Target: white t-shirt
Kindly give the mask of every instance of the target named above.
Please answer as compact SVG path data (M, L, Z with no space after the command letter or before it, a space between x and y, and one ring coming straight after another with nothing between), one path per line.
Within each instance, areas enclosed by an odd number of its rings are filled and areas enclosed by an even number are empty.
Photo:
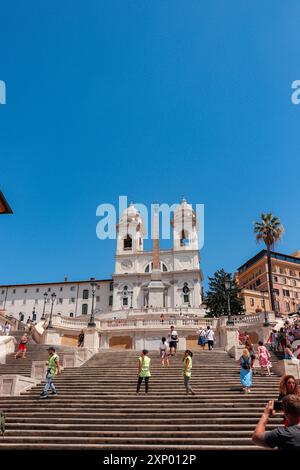
M175 341L178 339L176 339L178 335L177 331L176 330L172 330L174 331L170 332L169 337L170 337L170 341Z
M210 329L211 330L208 330L206 335L207 335L208 342L209 341L213 341L214 339L214 332Z
M163 351L167 350L168 346L169 346L167 340L165 343L161 342L160 345L159 349Z

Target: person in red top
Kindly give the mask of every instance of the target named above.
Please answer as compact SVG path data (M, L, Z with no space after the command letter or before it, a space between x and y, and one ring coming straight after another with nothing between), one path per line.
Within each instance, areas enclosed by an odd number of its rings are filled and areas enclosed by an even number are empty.
M26 357L27 345L28 339L28 335L25 333L22 337L19 344L17 353L15 355L15 359L20 358L20 357L24 358Z

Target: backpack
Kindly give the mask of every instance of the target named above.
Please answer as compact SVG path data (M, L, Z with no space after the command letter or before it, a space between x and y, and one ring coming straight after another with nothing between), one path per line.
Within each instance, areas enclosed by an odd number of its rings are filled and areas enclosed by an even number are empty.
M244 358L243 356L242 361L242 368L246 370L249 370L251 367L249 363L249 359L248 358L247 363Z

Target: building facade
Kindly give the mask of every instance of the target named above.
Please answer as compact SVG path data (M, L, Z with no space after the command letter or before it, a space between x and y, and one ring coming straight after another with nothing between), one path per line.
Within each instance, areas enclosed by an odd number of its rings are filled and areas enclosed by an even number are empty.
M300 311L300 250L291 255L287 255L276 252L271 252L273 287L275 296L276 310L281 314L285 314L294 313ZM262 307L263 297L269 308L269 294L268 273L267 254L266 250L261 250L257 255L250 259L239 268L236 274L236 281L247 299L247 303L252 308Z
M131 204L124 212L118 223L114 274L111 279L95 279L96 287L94 299L94 315L106 318L123 317L129 313L154 309L158 311L185 308L200 316L206 314L202 308L202 275L200 267L200 256L198 246L198 223L192 207L183 199L181 204L176 208L172 221L172 248L161 250L159 246L158 214L155 215L153 222L157 228L153 240L153 249L149 251L144 250L144 222L138 210ZM56 296L53 305L53 312L66 317L75 317L91 314L92 304L92 279L83 281L71 282L67 280L62 282L15 285L0 285L0 309L15 317L32 318L38 321L44 313L50 313L53 292Z

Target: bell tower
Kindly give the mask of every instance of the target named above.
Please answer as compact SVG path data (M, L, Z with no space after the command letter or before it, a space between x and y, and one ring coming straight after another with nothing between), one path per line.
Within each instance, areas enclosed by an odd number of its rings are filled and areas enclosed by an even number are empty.
M126 209L121 217L117 226L117 255L124 254L135 254L143 252L144 230L144 224L139 212L135 207L132 202L127 209Z
M198 250L198 225L195 212L190 204L188 204L185 198L182 198L181 204L178 206L174 212L174 218L172 222L173 228L173 247L175 251L183 251L191 249L194 250Z

